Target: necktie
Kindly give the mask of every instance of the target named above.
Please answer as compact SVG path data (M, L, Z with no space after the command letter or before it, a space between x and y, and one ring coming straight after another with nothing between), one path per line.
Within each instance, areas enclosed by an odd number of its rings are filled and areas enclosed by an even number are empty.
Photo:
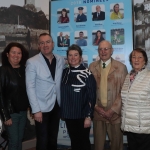
M103 64L103 68L106 68L106 64L104 62Z

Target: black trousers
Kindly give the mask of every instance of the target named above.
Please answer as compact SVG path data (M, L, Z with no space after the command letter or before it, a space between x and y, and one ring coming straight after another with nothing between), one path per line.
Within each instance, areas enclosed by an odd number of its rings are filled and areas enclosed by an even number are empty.
M129 150L150 150L150 134L140 134L129 132L127 132L127 138L128 142Z
M84 119L65 119L66 124L70 139L71 139L71 146L72 150L91 150L91 146L89 138L90 128L91 127L87 128L84 128Z
M43 119L42 123L40 123L36 121L35 120L36 135L37 139L36 146L36 150L57 150L57 139L59 126L60 114L60 108L57 102L57 100L54 107L51 112L42 113L43 117Z

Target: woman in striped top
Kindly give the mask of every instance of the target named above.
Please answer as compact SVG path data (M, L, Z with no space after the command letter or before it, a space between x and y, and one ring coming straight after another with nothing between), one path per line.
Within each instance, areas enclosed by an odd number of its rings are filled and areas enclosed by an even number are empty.
M94 77L90 71L86 68L85 68L81 62L82 62L82 52L81 48L77 45L73 44L68 48L67 52L67 56L69 67L65 68L63 72L62 78L61 89L61 117L65 120L69 135L71 140L71 144L72 150L91 150L91 147L89 137L90 130L91 124L91 120L93 116L93 111L96 99L96 83Z

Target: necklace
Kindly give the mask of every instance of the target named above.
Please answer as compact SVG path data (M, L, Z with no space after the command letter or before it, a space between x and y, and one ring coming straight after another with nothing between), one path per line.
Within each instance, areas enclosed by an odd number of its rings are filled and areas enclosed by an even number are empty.
M14 68L15 72L19 75L20 78L21 76L21 75L19 71L19 68Z

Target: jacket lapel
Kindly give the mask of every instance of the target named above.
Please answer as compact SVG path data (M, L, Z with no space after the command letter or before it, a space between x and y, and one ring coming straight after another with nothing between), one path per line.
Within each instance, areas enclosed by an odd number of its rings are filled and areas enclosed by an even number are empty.
M39 54L40 59L42 66L43 67L44 67L49 75L51 76L51 74L49 70L48 66L44 58L40 52Z
M114 63L114 59L112 57L111 59L111 65L108 75L109 75L115 71L116 69L116 67Z
M97 61L97 65L96 63L95 67L97 71L97 73L100 77L101 72L100 61Z
M55 54L56 62L55 75L55 81L57 81L59 75L60 77L61 74L61 64L62 66L61 61L60 57L59 57L56 55Z

